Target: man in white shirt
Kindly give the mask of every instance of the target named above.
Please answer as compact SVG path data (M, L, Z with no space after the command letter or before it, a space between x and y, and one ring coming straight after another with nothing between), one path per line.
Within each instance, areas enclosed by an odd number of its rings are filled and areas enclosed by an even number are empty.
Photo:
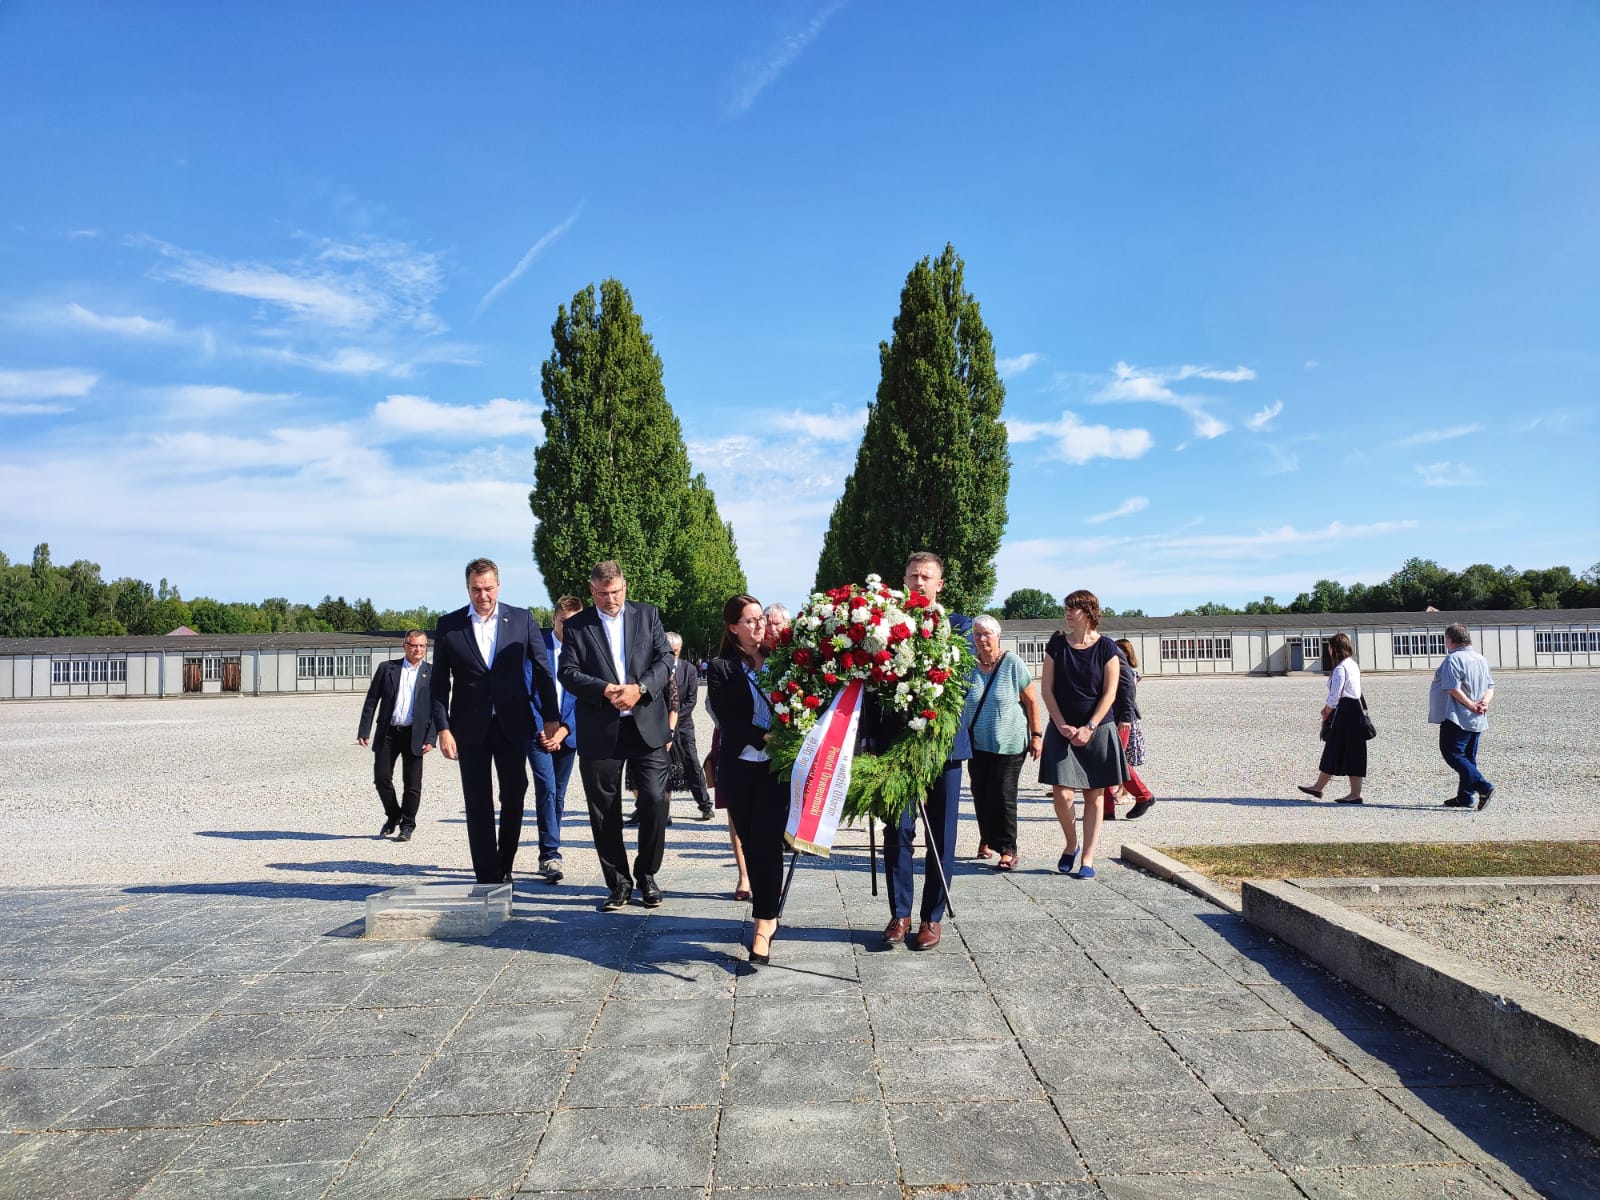
M385 811L385 821L378 836L385 837L398 831L396 841L405 842L413 837L420 800L424 756L433 749L437 720L431 697L430 667L426 660L428 637L422 630L409 630L404 637L404 659L382 662L374 673L360 717L357 742L364 747L370 744L374 752L374 783ZM395 759L401 761L403 796L397 800L393 779ZM369 740L375 713L377 730Z
M1494 682L1487 660L1471 647L1471 635L1464 625L1452 624L1444 631L1448 653L1436 672L1430 688L1429 721L1440 726L1440 754L1458 777L1457 794L1443 802L1444 806L1483 809L1491 801L1495 788L1477 768L1478 743L1487 726L1487 714L1494 695Z

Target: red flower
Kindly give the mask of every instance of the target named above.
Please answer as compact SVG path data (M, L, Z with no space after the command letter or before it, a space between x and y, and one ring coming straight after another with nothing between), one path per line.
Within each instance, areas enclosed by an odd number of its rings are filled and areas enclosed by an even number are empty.
M781 703L784 699L784 695L782 691L775 691L770 694L769 698L774 705Z
M899 622L890 628L890 638L891 642L898 642L911 636L911 627L903 622Z
M786 725L791 724L791 716L789 712L784 712L777 715L780 722Z
M819 707L821 703L820 697L813 695L806 695L803 701L804 706L809 709L815 709Z
M848 634L851 639L856 642L862 641L866 635L866 631L864 625L852 623L848 628Z
M936 684L941 684L949 678L948 672L939 667L933 667L928 670L926 674L929 681Z
M788 681L786 687L790 694L798 693L801 689L799 684L793 680Z
M881 611L875 609L870 612L869 617L871 623L875 626L881 625L883 619L883 615Z
M830 661L835 658L837 651L830 641L821 644L819 650L821 658L825 661Z
M923 629L919 629L920 635L924 639L930 639L933 635L931 631Z
M848 671L854 668L855 662L854 655L849 651L845 651L839 655L839 665L842 670Z
M907 595L906 602L907 607L916 608L925 608L931 603L929 599L920 593L913 590Z
M892 656L888 650L880 650L873 655L873 661L880 664L889 661Z
M787 645L792 643L794 635L792 626L784 629L780 634L778 638L778 644L783 645Z
M923 709L920 714L923 718L929 721L935 721L938 715L936 711L932 709Z
M806 649L802 648L794 651L792 661L797 664L803 666L809 665L812 660L811 652Z
M838 683L838 676L831 672L824 672L823 677L826 683L832 685Z
M846 586L832 588L826 593L827 597L836 604L844 601L850 598L851 594L851 589Z

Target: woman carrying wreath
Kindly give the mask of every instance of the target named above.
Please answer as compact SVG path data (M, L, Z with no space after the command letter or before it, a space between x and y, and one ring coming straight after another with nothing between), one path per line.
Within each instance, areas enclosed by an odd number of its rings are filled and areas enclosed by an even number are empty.
M758 600L742 593L729 598L723 609L724 630L718 652L710 662L707 674L708 705L717 722L721 740L716 772L719 803L724 803L739 839L749 877L754 925L748 957L752 963L769 962L771 942L777 929L784 854L783 836L788 816L788 785L772 772L766 746L773 710L757 678L766 656L764 613Z
M1065 631L1054 634L1046 646L1042 672L1044 701L1050 718L1040 761L1040 782L1050 786L1055 810L1067 843L1056 867L1061 874L1071 874L1073 861L1079 852L1074 793L1081 790L1084 799L1082 853L1077 876L1086 879L1095 877L1094 861L1102 820L1102 806L1107 788L1127 782L1125 758L1111 715L1118 690L1121 659L1113 642L1098 633L1101 611L1097 598L1088 590L1076 590L1064 599Z
M1016 795L1024 757L1038 758L1041 750L1043 714L1029 669L1020 657L1000 648L1001 623L985 613L974 620L973 628L978 670L966 697L962 722L971 728L972 756L967 766L982 846L999 854L996 870L1008 871L1018 866Z

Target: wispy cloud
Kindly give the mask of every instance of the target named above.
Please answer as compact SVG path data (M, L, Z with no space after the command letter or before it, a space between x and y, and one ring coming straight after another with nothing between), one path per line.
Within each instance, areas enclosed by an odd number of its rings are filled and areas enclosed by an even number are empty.
M567 218L538 238L511 270L488 290L476 306L475 317L480 315L513 283L529 268L541 252L569 231L578 220L584 208L584 202L580 201Z
M153 320L139 315L121 316L112 316L96 313L77 303L70 303L67 307L67 319L74 325L95 331L137 338L171 338L178 332L170 320Z
M1109 426L1084 424L1071 410L1063 410L1061 418L1053 423L1033 423L1017 420L1006 420L1009 439L1012 443L1025 443L1043 439L1050 441L1052 455L1073 464L1081 464L1098 457L1117 459L1136 459L1150 450L1154 444L1151 434L1142 428L1115 429Z
M1483 425L1474 423L1439 429L1424 430L1396 440L1390 444L1396 448L1405 448L1433 444L1465 437L1482 431Z
M863 407L847 410L835 406L830 414L809 413L800 411L776 417L773 421L774 426L783 430L799 433L812 440L827 442L854 442L859 438L867 419L867 409Z
M373 420L383 430L399 434L425 433L440 439L489 440L498 437L543 437L542 405L523 400L495 398L480 405L455 405L437 402L424 395L393 394L374 406Z
M1468 465L1456 462L1443 461L1430 464L1418 464L1413 468L1426 487L1479 486L1484 482L1476 470Z
M1304 361L1303 370L1310 371L1318 369L1321 365L1320 361L1316 359L1308 359Z
M1270 461L1264 473L1270 475L1291 473L1300 469L1300 459L1297 452L1274 443L1264 443L1263 448L1267 451Z
M159 389L159 394L164 397L175 413L198 414L225 414L251 408L266 406L292 401L297 398L296 393L269 393L248 391L225 385L183 385Z
M1240 555L1276 554L1288 549L1322 545L1381 536L1415 527L1417 523L1414 519L1350 525L1335 520L1320 529L1302 530L1292 525L1285 525L1249 534L1228 534L1181 536L1164 539L1157 543L1164 550Z
M0 369L0 400L13 401L29 401L77 398L87 395L99 381L100 376L94 372L72 368L26 369Z
M1084 522L1090 524L1102 523L1145 510L1149 505L1148 498L1140 496L1130 498L1113 510L1084 518Z
M747 63L741 68L726 109L726 115L732 119L749 111L765 89L777 80L819 36L831 18L846 5L847 0L829 0L799 29L784 36L780 44L771 52Z
M1174 391L1170 384L1191 379L1235 383L1253 380L1256 372L1245 366L1228 369L1189 365L1174 368L1141 368L1119 361L1113 370L1113 378L1094 399L1101 402L1151 402L1175 407L1190 417L1194 434L1202 439L1213 439L1228 431L1229 426L1211 413L1202 397Z
M1012 357L996 359L996 368L999 374L1004 377L1010 377L1020 375L1042 360L1042 355L1035 352L1028 352Z
M1258 411L1246 420L1247 427L1252 431L1259 432L1267 428L1271 423L1283 410L1283 405L1281 401L1275 401Z

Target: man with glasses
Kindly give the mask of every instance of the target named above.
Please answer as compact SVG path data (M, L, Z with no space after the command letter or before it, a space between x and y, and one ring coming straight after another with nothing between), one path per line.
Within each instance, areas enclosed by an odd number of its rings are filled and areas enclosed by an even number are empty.
M429 638L422 630L410 630L404 637L404 659L382 662L374 673L360 717L357 741L363 747L370 745L374 753L374 784L384 808L386 818L378 836L383 837L398 833L395 840L402 843L413 837L420 800L424 756L433 749L438 721L430 689L431 668L426 659ZM402 797L397 799L393 779L396 758L402 763ZM369 740L375 713L378 727Z

